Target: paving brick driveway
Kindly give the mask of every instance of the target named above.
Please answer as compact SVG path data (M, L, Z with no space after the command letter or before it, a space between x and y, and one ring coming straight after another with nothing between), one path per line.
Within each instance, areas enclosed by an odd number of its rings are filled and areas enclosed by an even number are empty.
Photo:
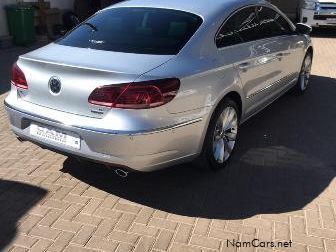
M119 178L110 170L101 165L81 163L30 144L18 142L9 130L6 115L2 104L7 89L9 65L18 54L18 50L0 51L1 71L0 106L0 251L121 251L182 251L287 251L302 252L336 251L336 98L336 38L314 37L315 51L315 61L310 91L301 98L289 93L243 126L238 150L227 171L213 173L194 168L189 164L177 166L167 170L148 174L133 174L126 180ZM250 241L255 238L265 241L293 241L293 248L227 248L227 238L239 241Z

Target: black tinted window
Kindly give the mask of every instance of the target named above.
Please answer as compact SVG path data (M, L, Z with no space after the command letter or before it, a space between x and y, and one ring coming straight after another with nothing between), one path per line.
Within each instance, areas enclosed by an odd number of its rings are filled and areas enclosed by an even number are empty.
M216 41L218 47L228 46L231 45L243 42L247 42L259 39L260 38L259 29L259 22L256 14L255 7L249 7L239 11L228 19L225 24L222 28L217 36Z
M273 10L269 8L265 7L259 7L257 8L257 12L260 22L260 26L261 32L265 38L269 37L285 35L293 33L292 29L289 23L280 14Z
M56 43L68 46L129 53L150 54L165 54L170 55L177 54L182 48L186 44L202 23L202 19L198 16L190 13L180 11L154 8L117 8L104 11L94 16L68 34Z

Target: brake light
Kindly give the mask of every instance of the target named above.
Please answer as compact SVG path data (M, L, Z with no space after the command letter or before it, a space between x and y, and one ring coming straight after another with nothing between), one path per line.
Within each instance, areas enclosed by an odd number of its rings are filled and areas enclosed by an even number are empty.
M169 102L174 99L178 92L180 85L180 80L173 78L171 79L167 79L148 81L133 83L109 86L104 86L96 88L91 94L88 101L92 104L96 105L109 107L113 108L132 109L147 109L161 106Z
M28 89L28 85L24 74L23 72L16 63L15 63L12 68L12 70L11 83L18 88L23 89Z

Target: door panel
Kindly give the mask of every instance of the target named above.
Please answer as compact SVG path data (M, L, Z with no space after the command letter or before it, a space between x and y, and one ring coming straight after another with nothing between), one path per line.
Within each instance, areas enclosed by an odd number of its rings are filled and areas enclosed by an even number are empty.
M250 52L250 56L242 62L237 62L236 66L243 84L243 88L246 100L247 109L246 112L247 116L254 113L265 105L270 100L277 88L278 81L287 76L287 72L283 66L284 56L288 47L288 42L280 42L276 39L267 39L254 42L248 46Z
M274 9L264 6L256 6L254 7L247 7L233 14L225 23L216 36L216 43L219 48L219 57L224 64L233 63L238 72L241 79L243 91L246 101L246 107L245 116L249 116L255 113L264 107L286 88L298 75L300 68L298 61L302 60L302 47L304 44L294 32L294 27L290 22Z

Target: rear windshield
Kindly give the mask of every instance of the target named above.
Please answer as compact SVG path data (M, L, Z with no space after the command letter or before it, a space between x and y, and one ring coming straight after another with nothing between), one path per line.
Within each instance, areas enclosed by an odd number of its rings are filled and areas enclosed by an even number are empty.
M109 51L142 54L175 55L180 51L193 35L202 23L202 19L197 15L181 11L155 8L139 8L124 7L105 10L100 13L93 16L73 30L60 40L56 42L61 45Z

